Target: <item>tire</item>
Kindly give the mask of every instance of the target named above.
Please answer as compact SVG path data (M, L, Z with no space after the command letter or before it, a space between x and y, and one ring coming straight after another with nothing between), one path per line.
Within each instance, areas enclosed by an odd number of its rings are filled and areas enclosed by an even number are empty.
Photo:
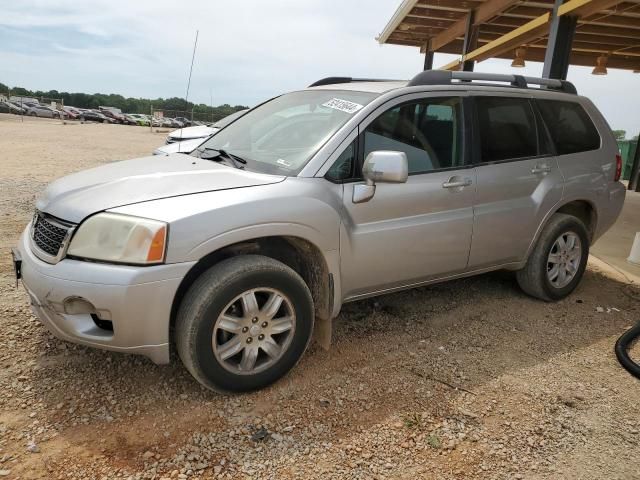
M313 300L309 288L297 273L282 263L267 257L256 255L242 255L224 260L203 273L188 290L178 310L175 328L176 347L183 364L196 380L208 389L220 392L242 392L260 389L271 384L286 374L299 361L307 347L313 330L314 316ZM267 302L278 296L283 299L270 318L266 311ZM250 357L250 352L256 352L254 369L244 369L241 362ZM254 315L243 300L252 296L260 310ZM227 319L233 319L234 334L219 325ZM242 348L228 358L222 358L237 349L228 347L234 345ZM279 333L275 330L285 328L289 323L293 326L287 331ZM281 346L280 350L273 350L273 342ZM269 356L263 347L273 352ZM225 320L220 319L225 312Z
M537 242L529 257L525 267L516 274L517 280L523 291L529 295L547 301L557 301L569 295L578 285L585 271L589 253L589 238L586 228L581 220L571 215L556 213L549 220L543 229ZM563 253L556 243L562 237L568 253ZM569 248L572 241L579 246L579 251ZM566 276L559 275L554 278L555 273L564 269ZM552 259L562 263L556 264L552 263ZM567 273L570 267L572 273ZM557 266L559 270L552 270ZM553 252L554 257L550 257ZM562 262L566 264L566 269Z

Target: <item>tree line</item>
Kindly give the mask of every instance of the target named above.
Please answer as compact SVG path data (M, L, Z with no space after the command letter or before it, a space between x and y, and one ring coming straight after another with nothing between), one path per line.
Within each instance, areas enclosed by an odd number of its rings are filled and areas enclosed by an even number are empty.
M65 105L81 108L96 109L100 106L116 107L126 113L136 113L149 114L151 109L178 112L185 115L193 111L194 119L205 118L215 121L236 111L248 108L242 105L232 106L228 104L213 106L202 104L196 104L177 97L152 99L125 97L118 94L107 94L97 93L93 94L61 92L56 90L44 91L33 91L20 87L11 88L0 82L0 94L38 98L44 98L50 100L62 100ZM177 112L174 116L178 116Z

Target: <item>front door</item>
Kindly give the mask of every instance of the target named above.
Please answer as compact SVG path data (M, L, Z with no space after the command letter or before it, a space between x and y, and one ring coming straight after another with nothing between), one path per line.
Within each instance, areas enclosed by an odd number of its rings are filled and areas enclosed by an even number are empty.
M409 285L463 271L466 267L471 243L475 189L475 170L466 163L462 101L460 97L440 96L425 98L414 96L413 100L397 101L382 107L361 125L358 146L360 163L371 151L382 150L402 151L406 153L409 165L409 178L405 184L378 184L373 198L365 203L353 203L353 188L359 182L345 183L343 197L345 217L340 243L342 280L344 299L354 298L378 291Z
M563 178L555 158L552 154L547 136L530 100L524 97L510 96L498 97L486 95L474 97L477 114L476 128L478 132L477 153L477 193L473 234L473 241L468 268L475 269L516 262L523 260L540 224L545 216L562 197Z

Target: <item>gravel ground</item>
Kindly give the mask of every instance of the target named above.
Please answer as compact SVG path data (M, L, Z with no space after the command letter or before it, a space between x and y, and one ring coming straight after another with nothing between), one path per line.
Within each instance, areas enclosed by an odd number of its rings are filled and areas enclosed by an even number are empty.
M31 314L24 291L14 287L8 252L32 213L34 198L47 182L66 173L113 160L146 155L164 139L142 128L111 125L67 125L41 120L16 121L0 116L0 252L0 366L0 477L14 479L337 478L628 479L640 477L640 384L619 367L612 350L616 337L640 317L640 293L619 274L593 261L575 294L552 305L524 297L506 271L419 289L346 305L336 323L334 347L329 352L313 347L292 373L272 387L254 394L222 396L205 391L189 376L175 355L171 366L156 366L144 358L95 350L61 342L49 334Z

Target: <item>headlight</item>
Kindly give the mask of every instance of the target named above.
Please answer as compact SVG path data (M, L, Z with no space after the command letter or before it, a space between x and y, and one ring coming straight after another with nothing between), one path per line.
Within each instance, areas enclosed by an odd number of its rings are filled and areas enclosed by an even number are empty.
M164 262L167 234L167 224L159 221L112 213L100 213L89 218L80 225L72 240L68 250L68 255L89 259L111 262L139 264L155 264Z

